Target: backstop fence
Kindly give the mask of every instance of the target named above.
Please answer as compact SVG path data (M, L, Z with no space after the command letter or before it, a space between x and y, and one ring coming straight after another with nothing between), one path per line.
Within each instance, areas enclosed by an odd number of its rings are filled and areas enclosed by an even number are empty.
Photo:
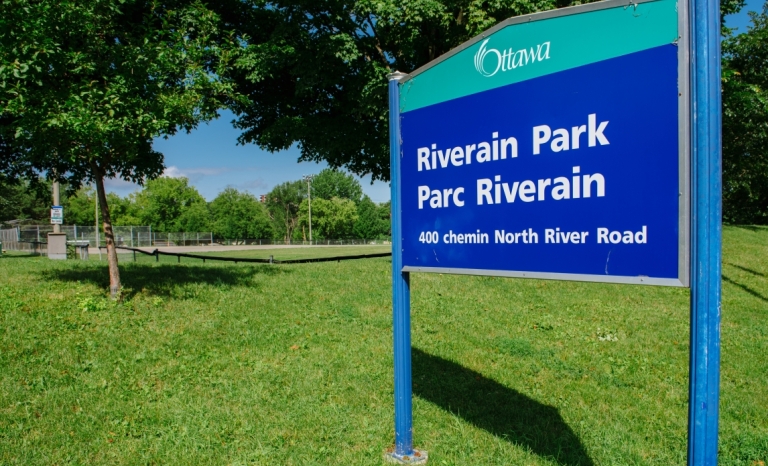
M209 245L215 240L212 232L172 233L153 232L151 226L113 226L115 241L118 246L135 247L174 246L186 246ZM68 241L88 242L90 247L94 247L105 244L105 237L103 231L98 231L98 241L96 226L61 225L61 232L67 234ZM47 242L47 234L53 231L53 225L29 225L16 228L18 242Z
M116 246L133 248L144 247L203 246L212 245L359 245L390 244L390 239L329 239L299 240L246 238L240 239L227 239L218 237L211 232L195 232L167 233L153 231L151 226L113 226ZM39 249L41 244L47 243L47 234L54 231L52 224L18 226L10 229L0 230L0 240L4 249L25 251ZM88 242L89 247L105 246L104 232L98 231L98 240L96 226L61 225L61 232L67 234L67 242Z
M113 226L116 244L133 247L148 246L152 246L152 236L151 227L145 226ZM91 247L105 244L104 232L98 232L98 241L97 238L97 230L95 226L61 225L61 232L66 234L68 241L88 242ZM47 242L47 234L53 232L53 225L27 225L17 227L19 242Z

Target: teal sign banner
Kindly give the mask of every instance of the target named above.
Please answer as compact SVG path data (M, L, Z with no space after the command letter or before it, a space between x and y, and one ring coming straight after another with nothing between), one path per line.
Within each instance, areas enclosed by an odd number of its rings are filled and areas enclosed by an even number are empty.
M438 64L428 64L423 71L417 69L406 81L401 82L400 111L404 112L550 74L668 44L676 44L678 39L677 1L662 0L557 17L549 19L501 25L488 31L465 47L457 49L443 56Z

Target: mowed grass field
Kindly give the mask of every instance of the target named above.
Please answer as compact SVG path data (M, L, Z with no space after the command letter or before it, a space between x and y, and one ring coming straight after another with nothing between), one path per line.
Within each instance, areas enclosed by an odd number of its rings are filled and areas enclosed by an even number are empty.
M0 257L0 464L381 465L383 450L393 442L393 423L390 262L389 258L291 265L252 265L150 258L134 263L123 256L124 300L117 305L105 298L108 284L106 262L50 261L45 258ZM680 465L685 463L688 384L689 292L685 289L420 274L412 276L413 350L415 444L429 451L432 465ZM768 463L768 228L728 226L724 235L720 465L756 466ZM303 249L290 258L310 256Z

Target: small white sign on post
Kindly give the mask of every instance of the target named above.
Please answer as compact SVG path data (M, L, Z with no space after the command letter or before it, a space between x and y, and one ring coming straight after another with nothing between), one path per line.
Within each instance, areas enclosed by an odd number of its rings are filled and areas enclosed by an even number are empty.
M61 206L52 206L51 209L51 224L59 224L59 225L63 224L63 207Z

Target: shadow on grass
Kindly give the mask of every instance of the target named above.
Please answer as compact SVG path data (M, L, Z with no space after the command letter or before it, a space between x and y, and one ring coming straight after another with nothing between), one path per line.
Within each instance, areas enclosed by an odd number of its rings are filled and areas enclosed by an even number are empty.
M731 279L725 275L722 275L722 279L726 282L736 286L740 288L744 291L753 296L763 301L768 302L768 297L764 296L756 291L747 286L737 282Z
M766 275L760 272L753 270L749 268L745 267L735 264L730 263L726 263L726 264L743 271L754 275L762 277L766 277Z
M233 286L240 286L253 285L252 278L257 275L270 275L290 273L288 270L273 266L265 265L231 266L227 267L217 266L161 264L157 265L129 263L125 265L120 265L121 280L124 288L124 297L128 299L142 290L152 295L171 295L175 287L191 284L199 284ZM46 270L42 272L44 278L54 280L87 283L93 284L107 290L109 286L109 277L106 263L101 267L81 267L68 269Z
M0 260L7 259L29 258L43 257L35 254L26 254L20 253L22 254L4 254L0 256Z
M556 461L561 466L590 466L594 464L579 439L564 421L556 408L541 403L461 365L412 347L412 360L414 379L413 391L415 395L440 407L462 418L472 424L510 442L527 448L541 457Z
M758 225L732 225L733 227L750 231L755 232L761 232L768 231L768 226Z

